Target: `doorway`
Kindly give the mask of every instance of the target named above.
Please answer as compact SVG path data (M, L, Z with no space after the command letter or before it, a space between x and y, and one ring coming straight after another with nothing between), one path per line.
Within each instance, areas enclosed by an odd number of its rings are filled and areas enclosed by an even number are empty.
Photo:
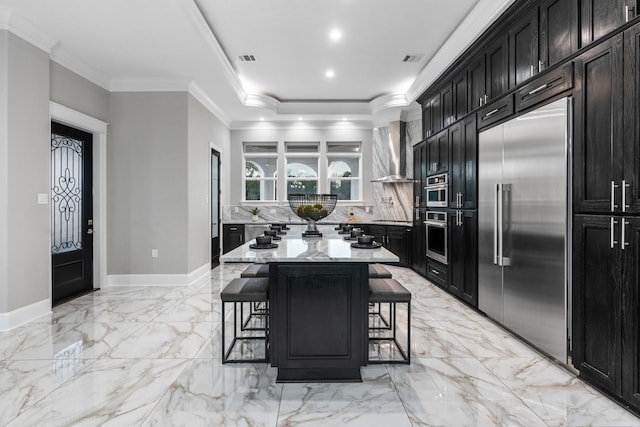
M92 194L93 182L93 165L92 134L59 123L51 122L51 224L52 286L53 306L93 290L93 198Z
M213 268L219 264L220 250L220 196L220 153L212 148L211 150L211 268Z

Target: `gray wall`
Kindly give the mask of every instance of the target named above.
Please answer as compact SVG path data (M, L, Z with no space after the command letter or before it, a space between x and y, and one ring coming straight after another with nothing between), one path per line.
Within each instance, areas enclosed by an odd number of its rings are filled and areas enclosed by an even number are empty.
M49 298L50 257L49 214L49 205L37 205L37 193L49 193L50 132L49 119L49 58L48 54L10 33L0 30L0 66L2 78L0 102L6 103L0 113L4 117L0 134L0 151L4 162L0 171L0 207L1 213L0 221L6 228L0 232L0 312L8 312Z
M101 87L78 75L53 61L50 61L50 100L66 106L70 108L106 122L109 122L109 92Z
M189 94L188 101L188 233L188 271L192 271L210 261L211 240L210 223L210 153L212 143L221 153L221 188L222 192L221 203L223 203L223 199L229 197L229 167L228 158L230 138L229 130L197 100Z
M108 274L185 274L190 272L188 265L188 125L187 120L189 95L185 92L173 93L112 93L109 108L109 133L107 146L108 204ZM158 249L159 258L151 258L152 248Z
M370 204L372 199L371 186L370 182L372 178L372 129L262 129L232 130L230 151L231 155L231 191L230 205L238 205L242 198L242 176L244 169L242 162L242 142L247 141L293 141L297 142L306 141L362 141L362 159L363 199L366 204Z

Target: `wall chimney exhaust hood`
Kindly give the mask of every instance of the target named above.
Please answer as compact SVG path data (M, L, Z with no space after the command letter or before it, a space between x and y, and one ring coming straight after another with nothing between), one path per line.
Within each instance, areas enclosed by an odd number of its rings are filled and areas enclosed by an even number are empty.
M389 137L388 141L389 161L388 175L373 180L370 182L391 183L412 183L413 180L406 178L406 135L405 130L406 126L406 122L402 121L395 121L390 123L388 127Z

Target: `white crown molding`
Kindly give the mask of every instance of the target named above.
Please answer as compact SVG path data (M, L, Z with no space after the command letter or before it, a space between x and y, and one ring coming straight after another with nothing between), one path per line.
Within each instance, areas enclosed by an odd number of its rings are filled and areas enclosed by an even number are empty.
M27 20L21 17L8 8L0 6L0 30L6 30L12 33L49 54L54 46L59 42L57 40Z
M51 51L50 59L84 78L108 91L110 87L110 78L100 71L90 66L82 60L66 51L61 46L57 46Z
M189 89L189 93L223 123L227 128L231 128L231 120L217 104L194 82L191 82Z
M293 117L289 118L278 117L278 120L270 121L233 121L229 130L235 131L240 130L266 131L273 130L367 130L373 129L373 121L365 118L350 119L346 121L338 120L334 117L314 118L307 120L299 121Z
M190 87L191 81L184 79L149 78L148 78L122 78L112 80L109 89L112 92L188 92Z
M405 98L410 102L414 101L450 66L484 31L516 0L480 0L453 33L421 71L416 79L405 94Z
M384 95L376 98L369 102L369 105L373 114L375 114L385 109L400 107L405 107L409 105L412 101L408 101L405 94L397 93L399 94L394 94Z
M215 56L223 67L223 74L242 103L247 99L247 95L242 85L241 81L217 39L196 4L194 0L171 0L177 8L181 10L185 16L189 19L192 24L194 29L207 44Z

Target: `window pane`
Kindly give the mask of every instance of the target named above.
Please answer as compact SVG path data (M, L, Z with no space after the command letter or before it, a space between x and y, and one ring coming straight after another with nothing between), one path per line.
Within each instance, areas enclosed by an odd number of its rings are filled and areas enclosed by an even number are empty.
M319 150L319 143L315 142L316 143L300 142L286 142L285 145L287 153L317 153Z
M327 142L327 153L360 153L361 147L361 142Z
M360 180L356 179L352 180L342 179L344 180L336 180L332 179L330 182L330 193L338 195L338 200L360 200Z
M244 153L277 153L277 142L244 142L243 147Z
M318 168L318 159L315 157L311 158L303 158L289 159L287 166L287 177L294 178L317 178L318 174L317 170Z
M317 180L289 180L287 184L287 194L317 194Z
M277 171L277 157L270 157L252 158L249 156L245 156L245 178L274 178Z
M270 179L247 179L245 182L245 200L276 200L277 196L276 187L276 180Z
M354 158L346 157L342 158L338 157L332 157L328 159L328 170L327 168L328 177L332 178L337 177L359 177L359 157L352 157Z

